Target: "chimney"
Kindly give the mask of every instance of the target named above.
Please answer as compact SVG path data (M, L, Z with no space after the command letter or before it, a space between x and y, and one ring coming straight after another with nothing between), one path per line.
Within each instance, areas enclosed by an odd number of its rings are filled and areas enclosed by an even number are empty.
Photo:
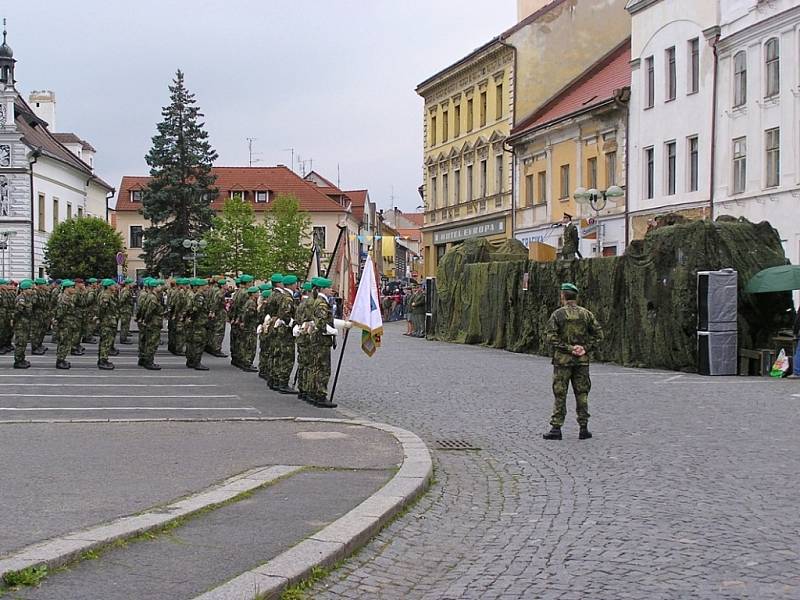
M32 91L29 96L29 104L37 116L48 123L48 128L50 132L56 132L56 98L54 92L46 90L40 91Z
M552 1L553 0L517 0L518 23L523 20Z

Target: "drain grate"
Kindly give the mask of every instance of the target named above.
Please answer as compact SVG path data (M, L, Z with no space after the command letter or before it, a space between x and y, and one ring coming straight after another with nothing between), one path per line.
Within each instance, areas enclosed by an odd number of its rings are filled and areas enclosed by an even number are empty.
M445 439L443 440L436 440L437 449L442 450L454 450L458 451L469 450L479 450L482 449L465 440L455 439Z

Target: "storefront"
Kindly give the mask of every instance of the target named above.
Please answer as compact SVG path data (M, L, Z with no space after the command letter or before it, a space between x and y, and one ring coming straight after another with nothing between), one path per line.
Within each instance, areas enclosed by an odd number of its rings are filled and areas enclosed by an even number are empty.
M510 214L489 219L428 231L423 230L423 239L426 276L434 276L439 263L446 252L454 246L468 238L483 237L493 242L508 239L510 232Z

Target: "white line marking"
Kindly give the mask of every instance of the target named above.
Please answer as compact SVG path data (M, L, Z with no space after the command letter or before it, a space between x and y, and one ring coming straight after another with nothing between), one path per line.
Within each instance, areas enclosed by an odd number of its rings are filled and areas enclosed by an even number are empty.
M680 375L675 375L664 380L658 382L656 382L661 384L668 383L675 381L684 377L683 376L682 374L678 374Z
M91 398L178 398L195 399L212 398L239 399L238 395L205 395L201 396L195 395L92 395ZM34 397L32 398L46 397L77 398L86 399L89 397L84 394L80 395L70 394L28 394L0 393L0 397Z
M118 387L132 388L143 387L190 387L194 388L199 387L219 387L215 384L178 384L136 384L128 383L124 384L98 383L33 383L15 384L11 383L7 385L23 385L27 387Z
M51 378L112 378L117 379L121 378L168 379L201 378L203 375L186 374L188 375L162 375L158 374L150 375L141 374L129 375L119 375L118 373L106 375L100 374L91 375L89 374L68 374L52 373ZM41 374L34 374L30 373L22 374L10 373L12 374L0 374L1 378L41 378ZM47 371L52 372L52 369L47 369Z
M139 411L240 411L257 411L258 409L254 407L33 407L29 408L17 407L0 407L0 411L15 412L54 411L130 411L134 410Z

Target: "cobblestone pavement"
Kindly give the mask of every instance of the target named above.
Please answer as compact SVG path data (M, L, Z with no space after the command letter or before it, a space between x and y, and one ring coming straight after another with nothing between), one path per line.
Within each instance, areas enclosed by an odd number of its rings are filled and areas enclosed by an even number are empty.
M313 590L314 598L402 598L406 599L517 598L611 599L634 598L800 598L800 437L796 430L800 383L751 378L704 378L693 375L594 365L591 403L593 440L578 441L572 405L561 443L541 440L551 408L550 367L547 359L482 348L429 342L400 336L403 325L389 325L383 348L370 360L354 348L346 355L337 400L346 411L410 429L424 437L436 456L436 481L428 495ZM474 451L436 451L436 440L461 439L480 448Z

